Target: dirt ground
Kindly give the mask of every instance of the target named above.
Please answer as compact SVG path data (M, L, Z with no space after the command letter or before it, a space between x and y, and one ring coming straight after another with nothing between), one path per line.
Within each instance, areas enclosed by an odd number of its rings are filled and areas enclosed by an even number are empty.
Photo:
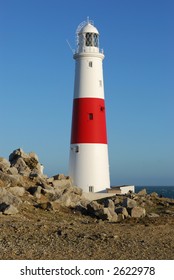
M122 260L126 259L130 260L143 259L149 260L153 259L157 260L164 259L174 259L174 215L163 214L159 217L155 218L150 218L146 217L142 219L127 219L119 223L111 223L86 216L69 209L60 207L57 212L45 210L29 206L28 207L27 203L22 205L19 213L13 216L0 215L0 259L9 260L25 259L50 260L79 259L83 260L98 259L105 259L109 260L118 259Z

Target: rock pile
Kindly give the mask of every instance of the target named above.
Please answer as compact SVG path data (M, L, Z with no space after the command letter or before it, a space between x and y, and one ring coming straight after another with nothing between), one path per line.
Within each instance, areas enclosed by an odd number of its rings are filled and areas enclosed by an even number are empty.
M75 207L79 201L82 194L82 190L72 185L70 178L61 174L56 175L50 178L43 174L43 166L39 162L38 157L34 152L27 154L21 149L17 149L11 153L9 157L9 161L6 159L1 157L0 160L0 212L4 214L16 214L18 211L16 207L20 206L25 201L33 199L33 205L48 210L56 208L58 204L67 207ZM10 208L13 209L13 213L9 211L7 212L8 207L12 207ZM43 206L45 205L49 207Z
M18 173L21 175L25 176L34 177L42 176L43 174L43 165L39 163L38 156L34 153L32 152L28 154L24 153L25 152L21 149L17 149L12 152L9 157L10 167L7 171L13 175L15 175Z
M81 189L73 185L70 178L62 174L56 175L50 178L43 174L43 167L40 163L37 155L34 152L27 154L21 149L17 149L10 154L9 161L4 158L0 158L0 214L11 215L20 214L23 205L29 205L30 207L39 208L46 211L52 211L56 212L61 207L68 207L76 211L80 211L82 214L91 216L102 220L106 220L110 222L120 222L129 218L142 218L146 216L150 218L155 218L159 217L158 208L161 212L161 206L167 215L168 214L173 215L174 212L167 208L171 205L174 205L174 200L159 197L158 194L154 193L148 195L145 189L136 194L130 193L126 195L113 195L112 197L90 201L84 198L83 194Z

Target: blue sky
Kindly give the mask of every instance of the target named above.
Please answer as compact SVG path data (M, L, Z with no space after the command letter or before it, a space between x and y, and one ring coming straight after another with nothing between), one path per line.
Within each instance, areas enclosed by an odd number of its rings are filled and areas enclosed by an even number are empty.
M50 176L57 173L67 173L68 168L74 77L74 62L71 51L66 41L66 38L75 49L75 34L77 26L89 16L94 22L100 33L100 47L104 49L105 56L104 63L104 76L108 134L111 181L112 185L124 184L147 185L174 185L174 50L174 38L173 34L174 26L174 2L169 0L103 0L73 1L47 0L0 0L0 124L1 128L0 143L0 156L7 157L15 149L21 147L26 152L34 151L38 154L40 161L45 165L45 173Z

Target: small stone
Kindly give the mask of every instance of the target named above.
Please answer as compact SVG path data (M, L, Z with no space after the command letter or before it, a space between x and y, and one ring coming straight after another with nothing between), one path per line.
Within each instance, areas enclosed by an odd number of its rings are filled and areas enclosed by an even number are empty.
M12 205L11 205L7 206L7 207L3 212L3 214L8 215L13 215L18 213L19 212L17 208L14 206Z
M160 215L155 213L151 213L147 214L147 217L151 218L155 218L160 217Z
M114 235L113 238L115 239L119 239L119 236L118 235Z

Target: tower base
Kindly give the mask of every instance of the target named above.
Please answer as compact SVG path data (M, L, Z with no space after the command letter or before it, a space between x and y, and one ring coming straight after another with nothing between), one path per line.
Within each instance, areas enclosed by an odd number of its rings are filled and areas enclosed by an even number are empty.
M81 188L85 192L99 192L106 191L107 188L110 188L109 166L108 155L108 144L71 144L70 151L69 172L69 176L73 179L73 184Z

